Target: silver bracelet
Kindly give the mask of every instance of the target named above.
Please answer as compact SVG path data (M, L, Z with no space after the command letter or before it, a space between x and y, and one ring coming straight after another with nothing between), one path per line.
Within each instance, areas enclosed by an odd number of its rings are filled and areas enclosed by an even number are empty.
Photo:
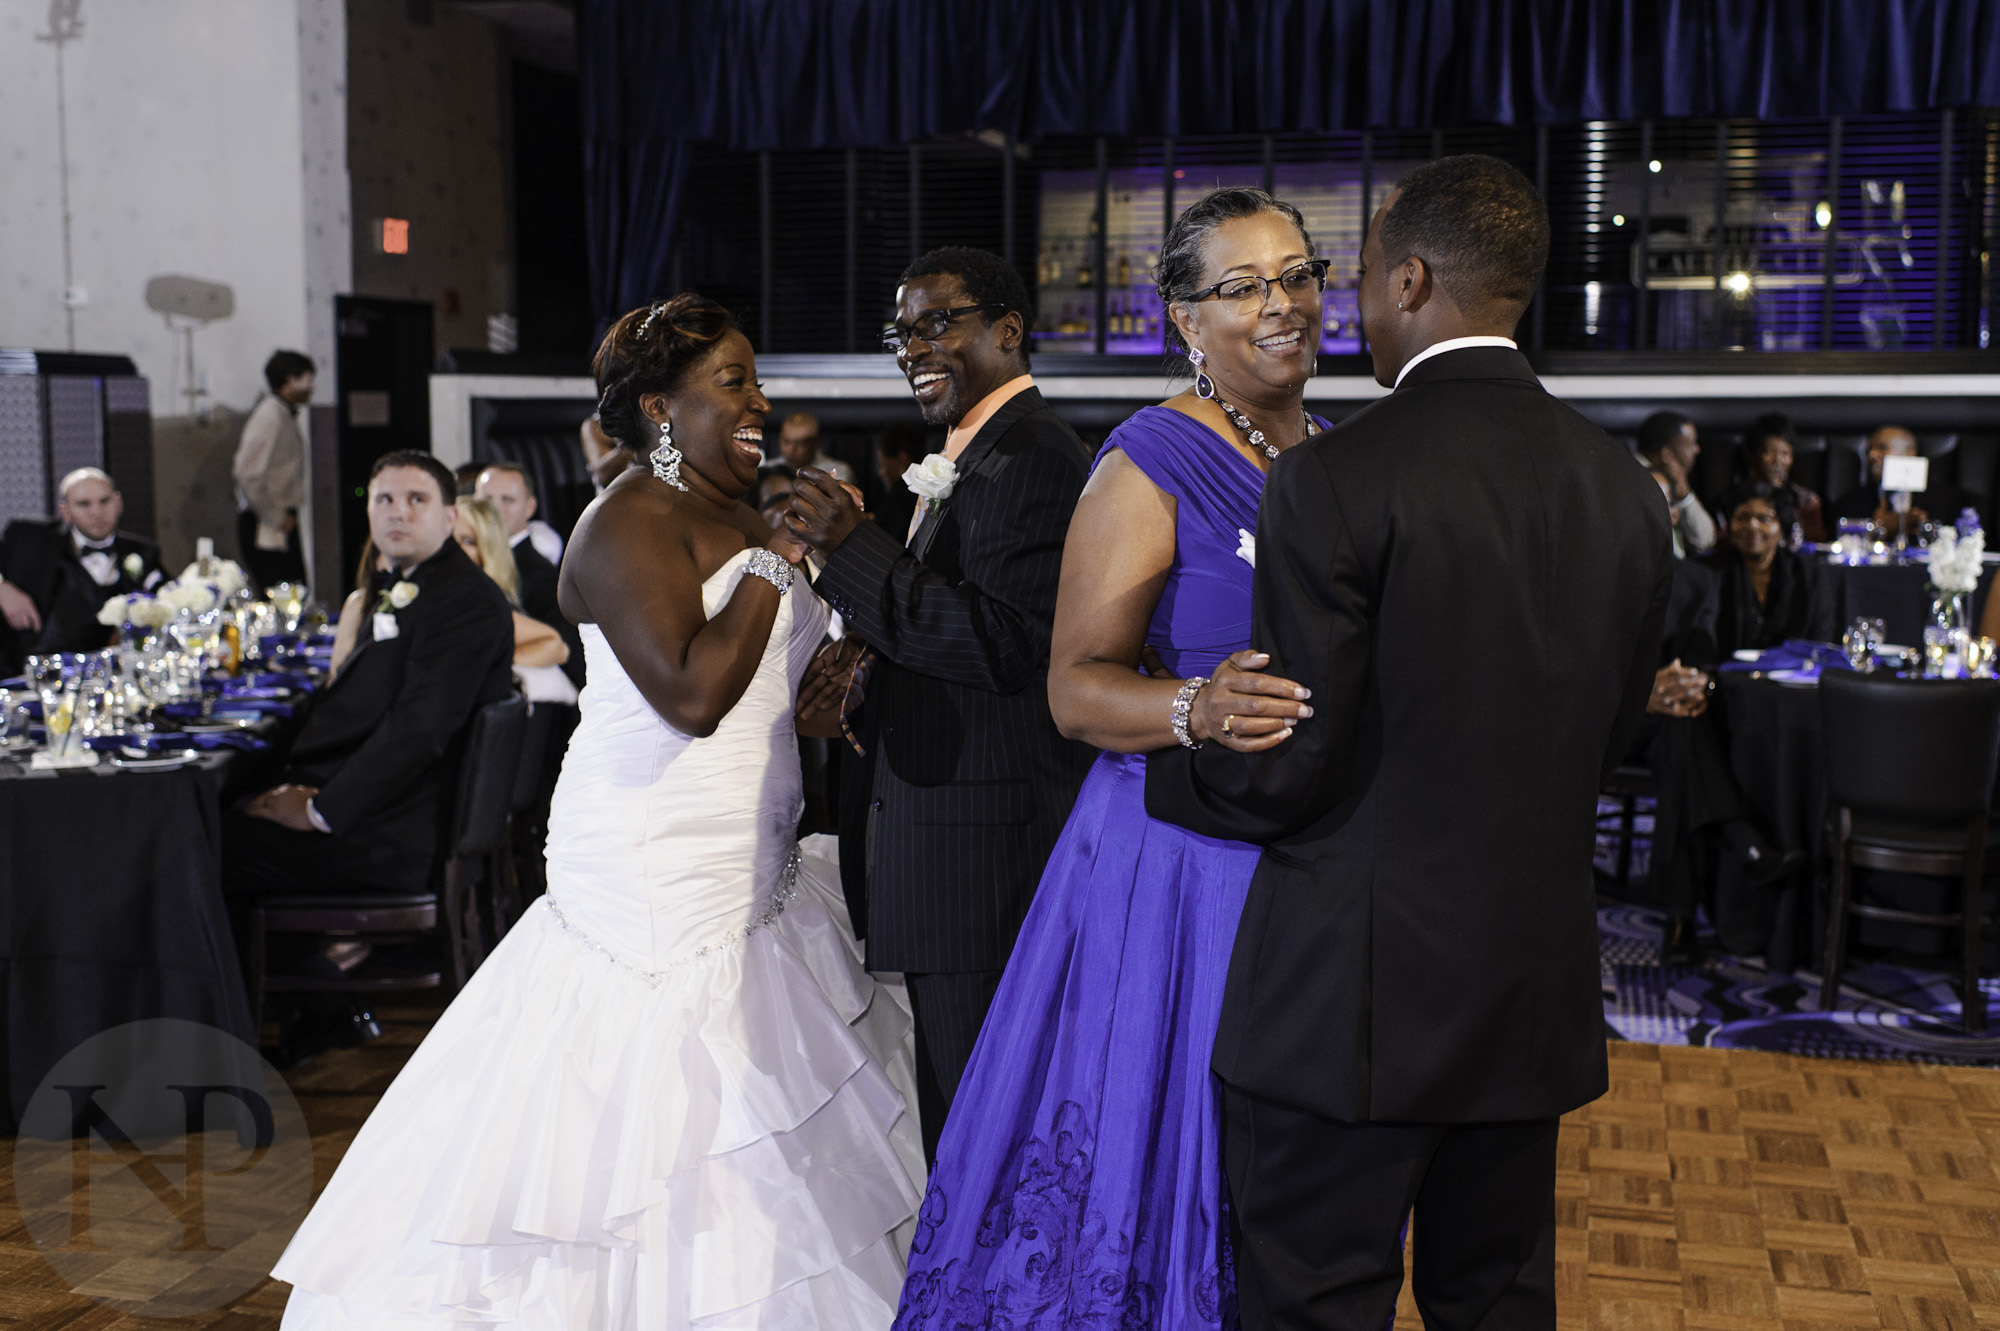
M794 580L795 570L791 564L768 548L760 548L751 555L745 570L746 575L761 578L775 587L781 595L788 593Z
M1199 749L1203 742L1192 738L1187 728L1194 700L1201 688L1210 682L1209 677L1195 676L1184 681L1176 695L1171 710L1171 727L1179 743L1188 749Z

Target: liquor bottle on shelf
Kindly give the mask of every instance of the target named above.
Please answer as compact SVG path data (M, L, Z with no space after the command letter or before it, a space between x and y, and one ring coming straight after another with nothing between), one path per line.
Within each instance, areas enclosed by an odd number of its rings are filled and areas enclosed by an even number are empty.
M1092 275L1087 255L1079 260L1077 268L1076 288L1080 290L1089 289L1092 285Z
M1121 249L1118 259L1116 271L1117 275L1117 284L1120 288L1129 289L1131 285L1132 267L1129 254Z

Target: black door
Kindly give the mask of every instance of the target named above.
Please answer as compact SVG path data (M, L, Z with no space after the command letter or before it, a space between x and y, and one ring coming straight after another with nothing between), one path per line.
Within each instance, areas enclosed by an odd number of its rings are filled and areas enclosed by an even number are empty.
M336 297L339 464L342 593L368 534L365 497L368 474L375 459L390 450L431 450L428 382L433 363L433 311L431 303L340 295Z

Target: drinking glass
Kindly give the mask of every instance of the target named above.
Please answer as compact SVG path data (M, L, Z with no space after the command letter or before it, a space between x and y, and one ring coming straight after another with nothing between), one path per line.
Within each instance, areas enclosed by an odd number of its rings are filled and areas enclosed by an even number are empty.
M1926 678L1941 678L1944 674L1947 656L1950 650L1950 630L1937 625L1927 625L1923 630L1924 674Z
M1872 523L1865 519L1844 519L1839 523L1838 542L1842 562L1852 565L1864 562L1869 550Z
M1843 633L1842 644L1846 656L1853 670L1866 673L1874 668L1873 645L1870 640L1868 622L1865 618L1857 617Z

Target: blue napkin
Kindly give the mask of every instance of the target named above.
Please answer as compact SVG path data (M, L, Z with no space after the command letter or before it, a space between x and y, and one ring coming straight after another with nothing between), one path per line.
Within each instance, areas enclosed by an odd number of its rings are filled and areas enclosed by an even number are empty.
M1719 670L1725 672L1748 672L1797 671L1815 678L1826 669L1853 669L1843 649L1836 645L1789 638L1782 645L1764 650L1755 661L1730 661L1719 664Z
M214 715L221 717L232 715L254 715L290 718L296 714L295 704L272 699L247 697L243 698L219 698L214 708ZM196 719L202 717L202 705L197 702L177 702L164 705L160 710L167 716L180 719Z
M242 732L225 732L211 734L158 733L138 735L93 737L85 741L88 746L98 751L115 752L127 748L141 748L149 751L194 749L205 752L226 749L253 751L268 747L265 741Z
M24 676L8 679L0 679L0 689L10 690L8 691L27 689L28 681Z

